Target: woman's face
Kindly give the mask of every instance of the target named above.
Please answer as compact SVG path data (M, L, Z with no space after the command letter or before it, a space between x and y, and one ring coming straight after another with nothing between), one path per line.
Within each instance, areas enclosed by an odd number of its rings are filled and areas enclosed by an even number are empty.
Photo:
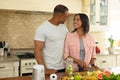
M79 15L76 15L73 20L73 25L74 29L77 29L81 27L82 23Z

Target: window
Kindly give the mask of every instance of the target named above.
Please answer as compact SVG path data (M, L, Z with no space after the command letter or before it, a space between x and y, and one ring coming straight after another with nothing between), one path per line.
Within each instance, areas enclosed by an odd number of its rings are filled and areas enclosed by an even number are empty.
M120 10L112 10L110 14L110 31L106 33L108 34L106 36L107 38L110 37L112 35L114 37L115 41L115 46L120 47Z

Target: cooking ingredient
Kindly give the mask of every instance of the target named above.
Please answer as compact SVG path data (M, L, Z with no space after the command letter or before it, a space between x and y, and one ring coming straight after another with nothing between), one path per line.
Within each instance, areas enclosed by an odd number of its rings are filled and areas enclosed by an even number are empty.
M98 80L97 77L93 76L88 76L84 79L87 80Z
M111 73L110 71L106 70L104 72L107 77L110 77Z
M72 65L68 65L66 71L66 72L68 75L72 75L73 71L73 69Z
M65 76L60 79L62 80L74 80L74 77L72 76Z
M73 76L69 76L69 80L74 80L74 77Z
M75 73L74 76L74 80L81 80L82 78L82 77L79 73Z
M97 76L98 79L103 79L103 75L106 75L102 72L100 72Z
M103 75L103 80L120 80L120 74L115 75L113 72L110 76L110 77L105 76L107 75Z
M60 79L62 80L68 80L70 78L67 76L65 76Z
M97 78L97 75L102 71L96 70L98 71L87 72L87 76L96 76Z
M103 79L103 76L110 77L111 73L110 71L106 70L104 70L104 71L100 73L97 75L98 79Z

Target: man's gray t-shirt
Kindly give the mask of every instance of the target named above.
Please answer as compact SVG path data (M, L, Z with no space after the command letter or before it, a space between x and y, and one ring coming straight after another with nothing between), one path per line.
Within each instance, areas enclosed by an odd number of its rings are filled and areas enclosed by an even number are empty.
M41 26L37 28L36 33L35 31L35 36L34 40L41 41L45 42L45 45L43 49L43 55L45 63L47 67L47 68L52 69L57 69L55 70L63 69L65 68L63 56L64 47L64 43L67 32L68 32L67 29L64 24L60 24L57 26L54 25L47 21L46 21L42 24L41 25Z

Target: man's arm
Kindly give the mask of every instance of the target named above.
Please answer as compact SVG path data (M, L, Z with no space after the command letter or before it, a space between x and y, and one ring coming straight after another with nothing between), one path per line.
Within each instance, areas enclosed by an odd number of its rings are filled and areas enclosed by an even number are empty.
M44 64L44 60L42 54L42 50L44 46L44 42L40 41L36 41L35 39L34 44L34 54L36 59L39 65L40 64L41 64L45 66L46 68L45 62Z
M45 74L51 74L56 72L56 70L52 69L47 69L45 64L44 59L42 54L42 50L44 46L44 42L40 41L38 41L34 40L34 54L36 59L38 63L39 64L40 64L44 65L45 69Z

